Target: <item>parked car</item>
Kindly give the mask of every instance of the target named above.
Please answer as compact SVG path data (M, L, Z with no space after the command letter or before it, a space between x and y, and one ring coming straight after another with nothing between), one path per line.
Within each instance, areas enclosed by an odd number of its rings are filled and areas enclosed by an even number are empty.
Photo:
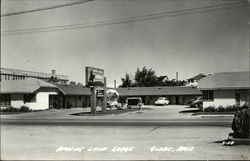
M202 107L203 101L203 97L201 96L202 97L198 97L191 102L190 103L190 107Z
M108 101L107 103L107 107L113 106L111 107L117 107L118 103L116 100L114 101Z
M127 107L130 108L135 108L133 107L137 108L142 109L143 103L142 104L142 99L139 97L130 97L132 98L128 98L126 99Z
M199 97L195 97L191 99L189 99L186 103L186 105L189 105Z
M155 101L155 105L168 105L169 104L169 100L168 100L164 97L159 97L157 101Z

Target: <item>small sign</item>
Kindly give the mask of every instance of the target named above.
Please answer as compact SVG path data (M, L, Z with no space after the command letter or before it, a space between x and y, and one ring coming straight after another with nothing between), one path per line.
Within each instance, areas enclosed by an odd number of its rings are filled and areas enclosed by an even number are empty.
M96 90L96 97L104 97L104 90Z

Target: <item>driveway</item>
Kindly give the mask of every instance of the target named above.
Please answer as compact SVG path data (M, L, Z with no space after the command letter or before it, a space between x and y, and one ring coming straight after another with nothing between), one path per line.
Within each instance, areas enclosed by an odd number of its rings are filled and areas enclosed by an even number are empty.
M179 105L157 106L147 105L149 106L144 106L143 110L136 111L124 113L115 114L97 115L93 116L89 115L81 116L75 116L70 114L72 114L84 112L89 112L91 108L79 108L63 109L59 110L57 109L53 109L45 111L32 112L28 113L23 113L7 115L1 115L1 119L89 119L87 118L96 119L100 118L103 119L184 119L195 118L198 116L192 116L191 113L178 113L181 111L187 109L187 106ZM100 107L97 107L97 110L101 110Z

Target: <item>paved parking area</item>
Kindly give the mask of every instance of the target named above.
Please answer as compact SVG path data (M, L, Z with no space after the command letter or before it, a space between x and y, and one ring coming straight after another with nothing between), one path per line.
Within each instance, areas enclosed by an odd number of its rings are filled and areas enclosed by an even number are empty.
M85 119L89 118L94 119L94 118L111 119L160 119L178 119L185 118L185 119L198 117L196 116L192 116L191 113L178 113L181 111L187 109L187 106L179 105L158 106L148 105L149 106L144 106L143 110L124 113L118 114L108 114L104 115L88 116L75 116L70 114L85 112L89 112L91 108L81 108L61 109L62 110L53 109L45 111L33 112L29 113L25 113L6 115L1 115L1 119ZM97 107L97 110L101 110L100 107Z

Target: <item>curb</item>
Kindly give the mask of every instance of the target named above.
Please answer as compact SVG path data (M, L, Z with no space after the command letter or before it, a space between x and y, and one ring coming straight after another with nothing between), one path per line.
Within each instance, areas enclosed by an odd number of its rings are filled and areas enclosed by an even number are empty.
M211 119L209 120L202 119L198 120L198 119L193 120L189 119L171 120L131 120L125 119L127 120L103 119L83 119L79 120L73 119L72 120L68 119L60 119L52 120L47 119L41 120L42 119L37 120L33 119L3 119L5 120L1 120L1 125L59 125L66 126L68 125L73 126L90 125L94 125L101 126L99 125L106 126L216 126L231 127L231 120L227 119L220 119L211 121Z

